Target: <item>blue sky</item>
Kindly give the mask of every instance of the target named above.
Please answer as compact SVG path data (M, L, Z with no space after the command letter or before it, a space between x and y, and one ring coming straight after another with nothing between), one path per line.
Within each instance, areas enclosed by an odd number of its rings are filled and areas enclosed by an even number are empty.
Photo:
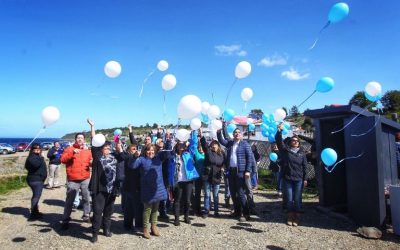
M188 94L195 94L203 101L213 102L210 93L214 93L215 104L223 108L227 91L234 78L234 70L237 63L245 59L252 64L252 72L248 77L237 82L231 94L227 107L232 108L239 114L244 113L240 92L245 87L253 88L254 95L247 109L260 108L269 113L282 106L289 108L299 103L313 91L318 78L329 76L335 80L335 87L330 93L317 93L303 105L301 110L320 108L327 104L346 104L355 92L363 89L369 81L381 82L384 91L399 89L400 23L398 16L400 12L400 2L385 0L349 0L350 13L348 17L325 30L315 48L307 51L326 21L330 7L338 1L323 0L285 0L279 1L265 0L241 1L237 0L203 1L152 1L104 0L88 1L64 0L52 1L2 0L0 4L0 25L2 32L0 43L0 78L1 86L0 137L33 137L42 125L41 110L50 105L58 107L62 116L57 123L49 127L42 137L57 137L69 132L87 130L86 117L94 118L97 128L103 128L150 123L177 123L176 107L181 97ZM166 94L167 117L163 118L163 92L161 88L161 78L167 73L175 74L178 86ZM102 69L108 60L115 60L121 63L122 73L117 79L106 78ZM143 97L139 98L140 87L147 74L156 68L156 63L162 59L168 60L170 68L165 72L156 71L145 87Z

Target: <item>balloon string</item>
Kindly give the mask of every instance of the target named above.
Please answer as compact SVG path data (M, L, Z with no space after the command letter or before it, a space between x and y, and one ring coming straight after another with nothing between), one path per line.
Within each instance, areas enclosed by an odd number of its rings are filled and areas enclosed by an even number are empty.
M213 104L215 104L214 93L213 92L211 93L212 97Z
M229 90L228 91L225 102L225 106L226 106L229 96L234 86L238 79L239 78L235 78L235 79L231 85Z
M46 128L46 126L43 126L38 132L36 135L28 145L25 149L24 152L26 152L26 151L30 146L38 137L38 136L44 132Z
M303 104L316 93L316 90L314 90L306 99L297 106L298 108Z
M308 50L312 50L316 45L319 40L320 37L323 31L324 30L330 25L330 21L328 21L325 25L319 32L317 36L317 37L312 45Z
M247 102L244 102L244 107L242 111L244 113L246 111L247 107Z
M377 125L380 120L381 116L379 110L378 112L378 118L376 122L375 123L372 128L371 128L366 132L361 134L355 135L357 134L351 134L351 136L356 137L362 136L367 134L373 130Z
M342 128L336 131L331 132L331 134L334 134L340 132L346 128L347 127L362 114L373 104L375 103L372 103L370 104L363 109L362 112L361 112L358 114L349 122Z
M155 73L155 70L152 70L146 77L143 81L142 83L140 92L139 97L142 97L143 92L145 83L146 83L151 76Z
M166 93L164 90L163 97L163 114L165 120L166 114Z
M354 159L356 159L360 157L365 153L363 152L357 156L353 156L345 158L339 161L330 169L328 168L330 167L324 166L327 172L330 173L334 170L336 166L345 160Z

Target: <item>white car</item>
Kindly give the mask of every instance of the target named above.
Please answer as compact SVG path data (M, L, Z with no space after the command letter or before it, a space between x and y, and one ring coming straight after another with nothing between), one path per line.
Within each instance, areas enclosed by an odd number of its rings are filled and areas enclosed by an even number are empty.
M0 143L0 154L4 154L2 155L16 153L16 148L15 148L9 144L5 143Z

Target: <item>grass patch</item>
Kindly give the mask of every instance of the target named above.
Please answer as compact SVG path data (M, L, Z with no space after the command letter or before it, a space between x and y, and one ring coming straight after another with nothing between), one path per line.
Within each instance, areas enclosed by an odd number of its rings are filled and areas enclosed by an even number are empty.
M9 177L0 177L0 195L6 194L14 190L17 190L23 188L27 186L26 177L27 176L20 176L22 177L16 176L11 176Z
M259 169L258 172L258 179L259 177L258 184L258 188L262 190L276 190L276 180L274 175L271 170L265 169ZM306 188L304 188L302 196L305 199L313 198L318 192L317 191L317 184L315 179L308 181L308 184Z

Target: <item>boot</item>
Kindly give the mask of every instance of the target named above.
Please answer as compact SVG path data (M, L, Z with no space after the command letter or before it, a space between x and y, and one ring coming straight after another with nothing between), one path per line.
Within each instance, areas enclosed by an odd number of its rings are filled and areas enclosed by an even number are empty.
M36 206L31 208L31 212L29 217L28 220L30 221L34 221L38 219L42 218L43 214L39 212L38 207L39 206Z
M297 227L299 223L300 215L299 213L294 213L293 218L293 220L292 225L296 227Z
M292 226L293 224L293 219L294 215L293 212L289 212L287 215L287 225Z
M149 231L147 227L144 227L143 230L143 237L147 239L150 239L151 237Z
M110 228L110 226L104 226L103 228L103 232L104 236L109 237L113 236L112 235Z
M158 228L156 224L152 224L151 227L151 231L154 236L160 236L160 233Z
M93 243L96 243L98 240L98 234L97 233L93 233L90 241Z
M179 226L180 224L179 217L177 216L175 216L174 224L175 226Z
M230 209L230 199L225 199L225 207L228 209Z
M184 221L186 224L191 224L191 222L188 214L185 214Z

